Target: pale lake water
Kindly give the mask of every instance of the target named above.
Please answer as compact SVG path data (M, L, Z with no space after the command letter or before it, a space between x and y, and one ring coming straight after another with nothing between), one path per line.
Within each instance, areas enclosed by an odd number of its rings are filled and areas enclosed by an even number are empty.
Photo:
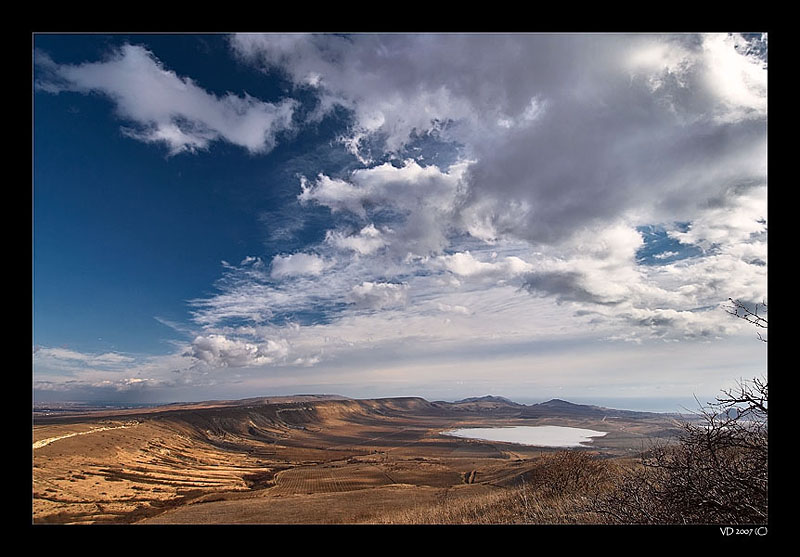
M596 437L603 437L608 433L586 429L560 426L514 426L512 427L475 428L468 428L449 430L442 432L443 435L465 438L514 443L526 445L545 447L584 447Z

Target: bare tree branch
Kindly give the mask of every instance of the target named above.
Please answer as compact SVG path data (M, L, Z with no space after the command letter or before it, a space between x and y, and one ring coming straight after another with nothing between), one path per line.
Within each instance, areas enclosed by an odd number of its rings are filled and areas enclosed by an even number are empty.
M715 402L702 406L695 420L682 424L682 433L675 443L659 443L642 454L641 466L630 470L611 493L604 494L594 501L592 511L621 524L765 524L767 520L768 468L768 384L765 376L748 381L740 380L734 388L722 391ZM767 329L766 302L753 306L731 299L732 305L728 312L762 329ZM759 340L766 341L759 333Z
M768 321L766 316L767 310L767 302L756 303L752 309L742 301L729 298L732 305L725 310L729 313L754 325L759 328L767 329ZM758 339L767 343L767 339L762 336L761 333L757 332Z

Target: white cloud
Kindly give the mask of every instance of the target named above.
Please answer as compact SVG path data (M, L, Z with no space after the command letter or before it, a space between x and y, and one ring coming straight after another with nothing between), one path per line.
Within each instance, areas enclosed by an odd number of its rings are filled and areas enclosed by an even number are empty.
M301 193L298 197L301 203L314 202L330 208L334 212L345 210L365 218L366 212L363 206L364 201L367 197L368 193L343 180L332 179L327 176L320 174L316 182L310 185L306 176L301 176Z
M357 234L347 235L339 231L329 230L326 234L326 241L338 248L352 251L362 255L369 255L374 253L381 248L386 245L387 241L381 232L372 224L370 224L360 230Z
M636 264L636 253L643 241L638 232L622 223L607 229L588 230L577 234L539 259L536 270L525 276L525 287L533 293L549 296L570 304L581 314L593 314L620 329L620 333L612 334L610 338L640 339L649 337L666 338L714 338L741 330L741 324L727 320L721 308L730 297L751 301L761 301L766 291L766 265L755 256L766 253L766 237L756 233L760 226L765 232L765 225L756 223L760 211L748 206L755 229L749 222L733 228L740 233L718 234L714 252L703 256L677 260L667 264L654 266Z
M196 369L196 361L185 355L187 347L180 344L172 354L152 356L140 355L123 355L116 353L98 353L80 352L63 348L43 347L35 347L33 357L34 371L33 382L35 391L72 391L81 390L123 392L135 389L148 389L197 381L200 377Z
M762 235L766 234L767 206L766 187L748 189L742 193L731 193L722 200L717 201L716 206L708 207L699 212L686 231L672 231L669 235L683 243L697 245L705 249L711 249L714 245L729 247L736 245L749 244L763 241Z
M466 167L464 163L452 166L444 172L435 165L422 166L415 160L407 159L400 168L386 162L377 166L354 170L348 180L332 179L324 175L319 175L317 181L311 184L304 176L301 180L301 193L298 198L303 203L314 203L328 207L334 211L346 211L364 217L369 206L385 207L390 206L408 210L425 210L426 204L443 211L450 210L455 199L460 181Z
M134 361L134 358L115 352L109 352L97 354L80 352L64 348L37 347L34 351L34 360L42 361L47 360L51 362L60 362L76 364L80 364L92 367L112 367L130 363Z
M289 277L304 275L319 275L332 264L315 254L298 253L286 255L275 255L272 261L270 276L276 279L283 279Z
M711 200L725 194L731 184L762 184L766 173L766 71L761 60L745 52L743 37L719 33L702 35L678 34L371 34L347 36L319 35L243 35L232 38L233 49L249 62L284 69L297 84L307 84L311 75L318 93L353 110L356 121L350 142L367 147L366 136L385 137L387 151L398 151L412 136L436 129L444 140L454 140L470 160L457 205L459 227L486 241L511 237L541 243L560 242L577 228L601 226L627 213L636 216L639 224L677 220L688 221ZM320 180L312 197L336 210L364 211L362 188Z
M500 261L492 262L481 262L468 251L450 255L439 256L436 261L444 268L453 273L462 277L489 276L496 278L508 278L527 273L533 270L533 265L515 256L508 256Z
M223 140L242 147L253 153L265 153L275 146L277 132L292 128L292 116L297 103L289 98L276 104L261 101L246 94L239 96L229 93L220 97L206 91L187 77L182 77L169 70L148 50L140 46L126 44L104 61L70 65L57 65L46 53L38 53L36 59L40 73L36 85L42 90L50 92L72 91L86 94L99 93L109 98L115 105L118 116L136 126L123 128L126 134L141 141L164 143L173 154L207 148L211 141Z
M746 41L739 35L708 34L703 44L703 62L708 71L707 85L717 96L724 108L718 117L724 121L734 121L744 118L758 118L767 113L767 76L763 62L756 57L745 54Z
M211 334L206 336L197 336L192 343L191 355L196 358L213 367L247 367L272 364L278 361L285 360L289 353L289 345L284 339L268 340L262 344L251 343L236 339L230 339L218 334Z
M454 313L466 315L470 315L471 314L470 310L466 307L462 305L453 305L437 302L436 307L441 311L445 313Z
M298 201L330 208L333 219L322 244L306 248L317 252L275 256L269 278L293 278L292 285L274 284L244 263L223 280L220 294L197 303L196 323L212 328L243 317L260 327L291 311L320 312L323 322L291 331L293 358L323 364L338 350L423 338L465 346L479 338L535 338L554 329L575 332L574 319L609 339L710 338L738 328L720 324L718 304L738 295L752 296L764 289L765 228L757 219L764 217L766 78L761 62L737 49L742 40L724 35L349 35L238 35L230 42L244 60L283 70L299 86L318 93L322 112L338 104L352 110L355 124L346 139L365 163L379 144L390 154L407 145L412 135L435 130L442 141L457 141L463 158L448 169L416 159L370 165L343 176L301 177ZM676 240L708 249L704 256L655 266L639 266L636 255L645 242L635 228L641 224L689 222L688 230L670 232ZM552 312L549 326L529 318L544 305ZM354 253L357 257L331 259L336 249ZM342 301L349 301L349 308L327 311ZM366 141L381 136L385 144Z
M618 223L612 227L581 230L552 250L553 254L540 260L536 269L525 277L525 286L533 292L553 295L563 300L604 304L624 302L632 295L631 287L642 282L641 272L635 261L636 250L642 245L643 241L637 230Z
M353 171L347 180L333 179L321 174L313 184L303 177L299 199L303 203L312 203L328 207L334 212L345 211L366 221L375 212L392 210L397 216L390 229L384 228L379 238L376 230L368 228L372 223L361 230L359 238L344 239L338 232L331 232L329 238L335 244L361 249L369 249L386 246L396 257L403 258L410 254L423 256L440 252L448 245L449 229L457 225L455 220L462 179L468 163L458 163L443 171L435 165L424 166L413 160L406 160L399 168L389 163Z
M408 284L378 283L366 281L353 287L348 297L348 301L361 308L378 309L389 307L403 306L407 303L408 293Z
M708 340L743 330L718 307L730 297L761 301L766 291L766 73L760 60L744 52L741 37L724 35L443 34L339 35L236 35L230 42L244 60L285 71L297 86L320 96L313 121L338 104L352 111L353 125L343 139L367 166L340 176L313 172L300 178L299 205L328 207L332 216L323 241L298 253L275 255L269 268L252 256L225 268L215 296L192 301L194 322L200 329L181 365L215 367L335 366L336 362L390 361L434 354L462 363L481 350L505 354L533 343L599 341ZM217 122L233 121L260 106L253 98L210 96L188 80L164 71L151 54L139 51L99 65L74 66L72 75L52 68L50 90L77 90L79 74L84 88L114 96L121 114L147 126L130 132L156 134L176 149L198 149L219 138L257 150L256 134L237 134ZM136 53L156 99L131 99L109 85L92 82L81 74L135 61ZM695 257L666 261L673 249L655 255L661 265L641 265L636 256L646 243L637 226L663 225L674 240L705 250ZM455 142L460 159L451 166L423 163L425 151L413 160L403 148L434 129L440 142ZM187 100L181 120L163 116L179 100ZM212 121L190 109L196 105L222 117ZM299 221L290 220L288 230L299 230ZM274 130L290 123L277 117ZM538 361L565 363L556 356ZM594 363L587 357L583 374Z
M679 255L679 252L671 251L666 251L653 255L652 257L656 259L665 259Z
M436 36L419 35L420 42L428 44L427 53L421 52L416 41L406 42L409 36L375 35L368 34L351 36L326 35L239 34L231 38L232 49L248 62L261 65L266 69L278 67L287 72L296 85L316 87L322 99L321 107L328 109L338 104L354 110L356 122L349 143L356 153L363 155L359 141L369 135L378 132L385 135L386 145L392 151L404 145L413 130L428 130L438 120L462 118L468 115L472 107L445 85L447 78L457 74L452 70L441 76L442 67L435 65L449 54L436 52L444 45L436 45ZM439 56L431 60L429 54L434 52Z

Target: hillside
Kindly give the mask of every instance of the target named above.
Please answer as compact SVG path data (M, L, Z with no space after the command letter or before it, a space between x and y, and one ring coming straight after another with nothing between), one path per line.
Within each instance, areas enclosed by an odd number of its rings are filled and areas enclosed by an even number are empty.
M598 406L577 404L559 399L551 399L549 401L528 406L523 409L520 416L526 418L533 418L559 416L595 418L595 419L614 418L645 419L648 418L663 417L663 414L648 412L614 409Z
M456 401L455 400L454 404L459 404L475 402L502 403L500 404L519 405L519 404L514 402L507 398L499 396L490 395L486 395L481 397L470 397Z
M668 435L673 424L662 417L597 419L596 408L554 401L529 407L490 396L450 403L411 397L358 400L341 397L304 395L297 397L272 397L173 405L154 408L34 417L34 522L134 522L155 520L172 523L247 522L381 522L388 513L447 499L480 496L512 488L538 468L544 455L558 452L553 449L442 436L441 431L461 427L553 424L589 428L608 433L592 443L592 453L609 458L633 456L648 437Z

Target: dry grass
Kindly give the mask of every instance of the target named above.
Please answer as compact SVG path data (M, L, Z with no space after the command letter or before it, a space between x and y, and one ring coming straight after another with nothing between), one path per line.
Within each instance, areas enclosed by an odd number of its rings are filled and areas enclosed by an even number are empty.
M595 523L600 515L587 512L587 499L613 482L617 469L611 460L595 457L585 449L555 452L532 447L440 436L442 430L469 425L507 425L510 418L447 411L437 407L417 408L419 400L392 400L372 401L330 401L172 409L114 416L39 417L34 427L33 521L37 523L128 523L146 521L169 523L402 523L430 524ZM623 447L599 446L605 456L631 455L639 443L619 434L640 426L657 433L670 425L614 420L608 437L617 436L615 443L628 443ZM581 421L577 426L598 427Z
M388 514L380 522L396 524L600 524L604 517L592 511L592 503L597 496L611 489L622 470L620 466L607 460L603 460L582 451L562 451L539 458L527 472L521 475L517 486L508 488L497 488L491 492L447 497L432 506Z
M381 523L396 524L460 524L469 525L492 524L590 524L598 522L596 515L585 512L586 498L581 496L545 497L527 487L514 488L503 488L491 493L467 498L449 499L430 507L388 514L380 520Z

